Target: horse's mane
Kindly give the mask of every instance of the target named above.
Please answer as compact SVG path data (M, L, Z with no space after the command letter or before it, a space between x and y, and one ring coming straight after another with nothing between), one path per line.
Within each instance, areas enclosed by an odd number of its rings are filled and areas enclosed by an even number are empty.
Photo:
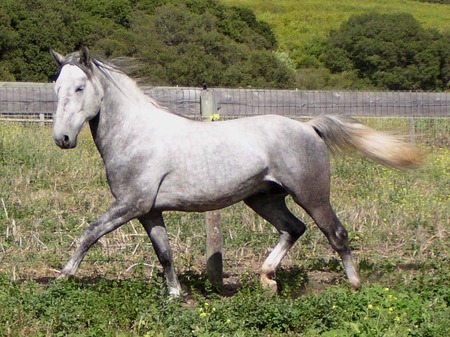
M173 112L169 106L155 98L144 93L150 89L155 88L155 85L151 85L151 79L147 76L142 76L142 70L146 61L131 57L117 57L117 58L106 60L99 58L98 59L108 70L118 72L127 76L133 80L136 85L146 96L148 101L153 105L159 109L171 114L175 114L176 115L184 118L191 119L190 117L179 115Z
M143 68L143 63L139 60L129 57L120 57L112 59L106 59L97 55L90 55L89 60L86 65L84 61L83 63L81 52L77 51L67 55L61 67L66 64L78 66L90 79L93 75L94 66L99 71L102 76L123 94L128 97L130 97L114 77L113 74L123 75L124 77L128 77L146 97L148 102L156 107L169 113L173 113L162 103L152 97L145 94L144 86L147 90L150 87L148 78L140 76L139 71Z
M80 52L76 51L67 55L63 63L61 64L61 68L65 65L72 65L76 66L82 70L90 79L93 73L93 65L109 80L117 87L117 84L113 78L110 73L111 72L127 75L125 71L120 68L120 67L115 65L114 62L110 61L104 59L99 56L90 57L88 63L83 62Z

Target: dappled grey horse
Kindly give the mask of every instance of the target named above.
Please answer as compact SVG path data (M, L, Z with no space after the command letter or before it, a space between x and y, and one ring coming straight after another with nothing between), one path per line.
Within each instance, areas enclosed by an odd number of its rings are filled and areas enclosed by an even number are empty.
M420 164L420 155L413 147L400 141L395 137L373 130L352 119L335 116L322 116L305 123L274 115L267 115L213 123L193 121L170 113L144 94L132 79L114 65L90 56L87 49L64 56L51 51L61 68L55 87L58 103L54 116L53 137L56 144L65 150L77 146L77 136L85 123L89 122L93 138L106 167L107 179L115 201L101 217L87 228L81 236L75 251L61 272L61 277L74 275L89 248L103 236L135 218L139 219L149 236L164 271L171 295L179 296L181 288L174 269L172 253L162 215L163 211L206 211L219 209L242 201L279 230L279 242L262 265L261 279L262 285L276 290L275 272L281 261L298 238L304 233L307 226L288 210L284 200L288 195L309 214L329 241L333 249L340 255L350 284L355 289L360 288L360 280L348 243L347 232L338 219L330 204L330 167L329 150L337 152L357 150L377 162L395 168L411 168Z

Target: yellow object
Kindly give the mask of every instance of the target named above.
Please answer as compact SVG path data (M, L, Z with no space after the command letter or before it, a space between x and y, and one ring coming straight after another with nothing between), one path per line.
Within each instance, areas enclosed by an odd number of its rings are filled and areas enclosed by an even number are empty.
M210 120L213 121L218 121L220 119L220 115L218 114L213 114L210 116Z

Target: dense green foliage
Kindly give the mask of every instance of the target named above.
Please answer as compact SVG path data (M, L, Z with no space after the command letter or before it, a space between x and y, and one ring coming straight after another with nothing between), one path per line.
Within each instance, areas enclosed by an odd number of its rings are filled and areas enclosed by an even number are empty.
M435 336L448 336L450 332L450 292L448 285L449 269L442 260L442 270L433 270L433 276L427 275L414 278L406 285L395 285L391 288L377 284L370 285L358 293L354 293L344 287L331 286L321 294L311 294L298 297L286 292L278 296L271 296L260 289L254 280L249 280L233 297L223 297L213 294L194 294L190 304L168 299L161 277L155 277L149 284L145 280L121 281L76 282L72 280L41 285L34 281L22 283L11 281L0 275L0 333L4 336L160 336L202 336L206 337L235 336L253 337L294 335L339 337L344 336L414 336L418 337Z
M57 69L49 54L50 47L64 53L78 49L82 45L92 47L93 51L107 57L128 56L142 60L144 65L140 75L144 75L154 84L199 86L203 83L226 86L285 87L292 85L292 72L273 51L276 46L276 40L268 24L257 19L251 10L221 5L218 1L194 0L177 1L173 0L149 1L113 0L78 0L74 1L48 0L29 1L25 0L3 0L0 9L0 80L43 81L54 79Z
M448 5L430 5L416 1L395 1L387 3L374 1L351 1L342 6L339 2L321 1L279 1L275 3L256 0L237 1L229 0L215 1L197 0L111 0L77 0L73 1L51 0L3 0L0 6L0 81L46 81L55 79L57 69L48 52L51 47L65 54L84 45L90 47L94 52L107 57L128 56L143 61L138 73L153 85L174 85L201 86L204 82L211 86L319 89L326 88L359 89L364 88L441 90L449 87L449 28L445 21ZM372 22L372 36L365 36Z
M259 19L267 21L271 26L277 38L279 46L278 51L284 54L296 69L296 88L303 89L372 89L373 85L368 81L362 80L355 71L332 72L324 65L323 58L327 45L327 39L331 32L339 29L343 22L347 21L350 17L372 12L383 14L409 13L426 29L436 30L445 35L450 35L450 6L443 4L435 4L412 0L392 0L388 1L370 0L346 0L345 2L325 0L304 0L300 1L286 0L271 1L261 0L222 0L224 4L250 7Z
M328 47L325 51L324 61L328 68L335 72L356 71L359 77L366 80L373 86L379 88L386 88L394 90L415 89L433 90L446 88L450 80L450 37L431 30L425 30L418 21L408 14L380 14L372 12L365 14L353 16L336 31L331 34Z

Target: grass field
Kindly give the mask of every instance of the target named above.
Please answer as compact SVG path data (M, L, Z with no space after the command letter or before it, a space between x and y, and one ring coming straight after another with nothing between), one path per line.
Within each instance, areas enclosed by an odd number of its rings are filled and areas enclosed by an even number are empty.
M275 1L253 0L221 0L223 4L247 7L252 9L260 20L264 20L271 25L280 44L279 49L288 53L293 60L300 64L307 64L312 61L307 58L316 57L321 50L323 42L331 30L338 29L342 22L346 21L350 16L371 11L388 14L397 13L411 13L426 29L435 29L443 32L450 33L450 5L435 4L411 0L367 0L363 1L353 0L340 1L320 0L287 0Z
M224 243L225 287L221 293L213 292L205 276L204 214L168 213L166 219L178 273L187 295L181 301L168 299L160 268L148 239L136 220L107 236L91 249L81 266L75 280L56 282L54 278L71 253L77 236L112 202L101 161L87 129L82 132L79 148L68 151L59 150L53 143L50 127L0 122L0 335L7 336L363 336L450 336L450 269L449 265L450 249L450 161L449 138L450 122L449 118L437 120L416 119L416 142L428 154L424 169L413 172L398 172L386 169L358 157L334 158L332 200L338 215L349 231L351 244L363 278L363 289L354 294L348 286L340 263L323 236L306 215L291 202L290 206L308 225L308 230L285 259L277 277L282 289L279 295L270 296L258 287L258 268L278 239L271 226L240 204L222 211ZM409 125L403 120L366 119L370 125L407 132Z

